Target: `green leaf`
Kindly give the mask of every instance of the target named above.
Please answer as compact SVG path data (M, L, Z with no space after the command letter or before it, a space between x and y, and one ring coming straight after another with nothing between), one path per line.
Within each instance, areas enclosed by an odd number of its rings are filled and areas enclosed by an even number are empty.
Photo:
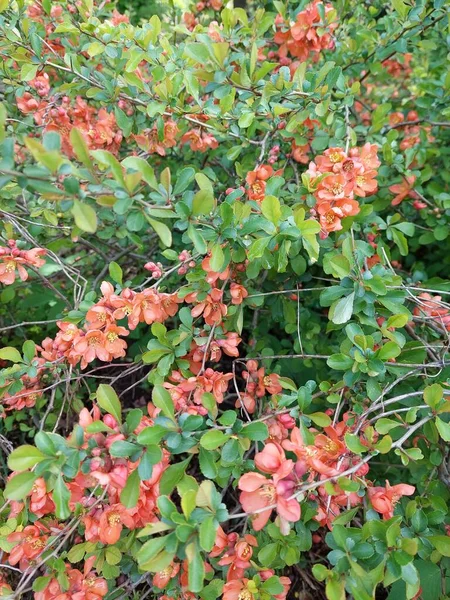
M202 173L198 173L195 175L195 179L201 191L202 190L206 190L214 194L214 188L212 183L208 177L204 174Z
M22 348L23 355L25 359L29 362L30 362L35 358L36 352L36 344L31 340L26 340L23 345Z
M161 385L155 385L152 392L152 401L154 405L158 408L160 408L163 415L172 420L174 419L174 406L172 398L168 390Z
M377 358L384 361L393 358L397 357L401 353L401 349L394 341L389 341L380 348L377 353Z
M230 439L230 435L224 433L220 430L215 429L211 429L204 434L200 439L200 445L207 450L215 450L221 446Z
M337 353L330 356L327 360L327 365L332 369L337 370L341 370L343 371L349 369L353 366L354 360L349 356L341 353Z
M214 479L217 475L218 470L215 461L215 457L213 453L203 448L200 448L199 457L199 462L201 471L205 477L210 479Z
M107 166L110 168L115 180L126 190L126 186L124 176L122 168L120 164L113 154L107 151L103 150L94 150L90 153L99 163Z
M114 281L120 285L122 284L123 276L123 272L121 267L114 261L109 264L109 272L110 276L113 280Z
M210 267L212 271L216 272L220 272L224 264L225 256L224 258L224 253L220 244L214 244L212 247L211 252Z
M329 317L332 322L336 324L343 324L347 322L351 319L353 312L353 308L355 293L353 292L347 296L342 298L331 305L329 312Z
M151 218L146 213L146 217L149 223L153 228L160 239L165 246L170 247L172 244L172 235L171 231L168 226L161 222Z
M262 237L264 238L259 238L254 241L250 247L248 254L248 259L250 262L257 258L263 257L264 252L272 238L270 237Z
M16 348L12 347L5 347L1 349L0 350L0 359L5 360L7 360L13 362L13 363L22 362L22 357L18 350Z
M247 425L243 427L240 433L244 436L253 441L263 441L267 440L269 436L269 432L266 424L261 422L255 422Z
M280 201L276 197L268 195L264 198L261 205L262 214L270 221L277 227L281 217L281 208Z
M405 314L400 314L396 315L392 315L383 326L388 329L389 328L399 328L404 327L409 320L409 316Z
M36 76L39 66L38 64L26 63L24 63L21 68L21 70L20 77L22 81L27 82L33 80Z
M180 482L183 477L192 457L192 455L182 462L173 464L168 467L164 472L161 478L160 483L160 491L161 495L168 495L172 492L176 485Z
M177 175L177 180L173 192L175 195L180 194L186 190L190 184L194 180L195 174L195 170L191 167L186 167L180 171Z
M161 550L163 550L167 543L170 535L165 535L165 536L154 538L148 541L140 548L138 553L137 558L139 565L147 562L157 555Z
M140 564L140 568L145 571L154 572L158 572L163 570L169 566L175 556L175 552L170 552L163 550L150 560Z
M191 224L189 224L187 232L189 237L193 243L195 248L197 252L201 254L205 254L207 250L206 242L203 237L197 229Z
M70 132L70 142L75 155L78 160L85 166L90 170L92 169L92 162L89 154L89 150L87 144L83 135L77 128L73 127Z
M139 157L129 156L123 160L121 164L127 169L133 170L141 173L144 180L153 190L158 190L158 183L155 176L153 168L144 159Z
M52 495L55 505L55 514L57 518L63 520L68 519L71 513L69 506L69 502L71 495L69 490L66 484L63 479L62 475L59 473L57 476Z
M90 57L94 57L98 55L103 53L105 49L105 45L100 42L96 41L88 45L87 52Z
M210 516L205 519L201 524L199 528L199 540L201 548L206 552L210 552L214 545L215 541L218 524L214 516Z
M81 543L74 546L70 549L67 556L68 560L72 563L76 563L81 561L83 559L86 552L85 547L86 549L86 545L85 543Z
M215 205L214 196L213 192L207 189L200 189L195 195L192 202L192 214L195 216L202 215L206 215L210 214L213 210Z
M345 581L338 581L334 579L329 579L326 585L326 595L328 600L345 600L346 596L345 591Z
M188 590L195 593L200 592L203 588L203 583L205 575L205 570L203 557L199 551L195 542L192 542L186 546L186 554L188 561Z
M31 472L27 471L12 477L7 483L4 490L4 497L9 500L23 501L24 498L28 495L32 488L37 477L37 475Z
M113 416L120 425L121 423L121 406L120 401L116 393L113 388L109 385L105 384L100 384L97 390L96 397L98 405L104 410Z
M311 419L314 423L320 427L327 427L331 424L331 420L329 416L322 412L315 412L317 413L308 414L307 417Z
M346 433L344 437L345 437L345 443L348 449L352 452L356 454L362 454L363 452L367 452L368 448L362 444L358 436L350 433Z
M97 229L97 216L95 210L91 206L76 199L75 198L71 212L74 217L75 223L79 229L85 232L90 233L95 233Z
M117 547L113 546L108 546L105 550L105 556L106 562L110 565L112 565L119 564L122 558L122 553Z
M441 438L446 442L450 442L450 424L445 422L441 419L438 417L436 417L435 424Z
M424 402L434 409L438 404L443 396L443 388L438 384L437 383L427 386L424 390Z
M9 468L13 471L23 471L32 468L37 464L48 457L37 448L34 446L28 445L24 445L15 449L9 456L7 462Z
M326 274L330 274L337 278L342 279L350 274L351 270L350 264L347 258L341 254L337 254L325 253L323 261L323 268Z
M381 418L376 422L375 427L376 431L381 434L386 434L391 430L401 425L402 424L398 422L388 418Z
M158 444L162 439L168 432L165 428L160 425L154 425L144 428L138 435L137 439L138 443L146 446L151 445Z
M128 477L125 486L122 491L120 495L120 502L127 508L134 508L136 505L139 497L140 487L140 479L139 474L136 468Z

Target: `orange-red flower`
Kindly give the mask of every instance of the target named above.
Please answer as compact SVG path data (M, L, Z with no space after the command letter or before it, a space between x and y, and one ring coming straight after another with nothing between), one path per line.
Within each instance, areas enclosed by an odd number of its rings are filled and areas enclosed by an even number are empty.
M402 183L391 185L388 190L395 194L395 198L391 201L391 205L395 206L401 203L405 198L409 197L415 200L418 199L418 195L414 191L414 185L417 178L413 175L403 178Z
M386 480L386 487L369 487L367 491L372 507L383 516L383 519L389 519L393 517L395 506L402 496L411 496L415 491L415 487L407 484L399 484L392 486Z
M120 535L124 526L130 529L135 529L135 523L133 518L127 509L122 504L114 504L116 505L109 506L102 514L99 520L99 532L98 532L100 541L105 544L115 544L120 539Z
M241 491L240 497L240 501L245 512L252 515L252 524L255 531L261 530L269 520L273 509L272 506L276 504L276 511L281 518L287 521L294 522L300 519L300 506L298 502L295 498L289 500L288 498L292 493L293 487L293 483L283 479L276 484L275 479L269 479L258 473L247 473L242 475L239 481L238 486ZM255 514L255 511L262 511Z

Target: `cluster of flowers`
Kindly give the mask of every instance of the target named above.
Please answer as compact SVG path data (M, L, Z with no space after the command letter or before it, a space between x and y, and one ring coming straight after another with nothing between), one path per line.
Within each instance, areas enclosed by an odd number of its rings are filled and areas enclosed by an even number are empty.
M125 439L114 417L108 414L102 417L100 411L95 405L92 414L85 408L80 412L79 424L84 430L83 449L88 453L85 462L90 470L83 469L67 484L70 494L69 506L72 511L80 504L83 508L81 524L82 537L78 536L78 541L99 542L106 545L116 544L124 527L131 531L158 520L156 502L159 496L159 481L169 462L169 453L163 448L161 461L154 466L150 477L140 483L139 496L136 506L132 509L125 508L120 502L120 495L130 474L138 467L139 463L112 456L110 450L113 443ZM12 566L18 565L23 572L31 565L38 564L40 556L45 549L50 537L60 535L63 526L54 520L55 502L44 478L40 476L35 482L31 491L23 501L13 501L10 505L10 518L17 517L26 508L39 520L8 535L8 542L15 544L6 560ZM85 559L84 574L66 564L70 588L63 592L57 579L52 579L43 591L35 593L35 600L67 600L72 597L78 600L98 600L108 592L106 581L96 576L92 569L96 556ZM150 403L148 409L150 416L143 416L134 433L137 434L145 428L154 424L153 418L160 412ZM94 423L101 421L106 427L108 433L89 433L85 430ZM104 491L99 500L91 491L100 487Z
M37 99L29 92L25 92L22 96L17 98L17 104L20 111L24 114L32 114L37 125L42 126L44 132L55 131L61 136L61 144L63 152L70 157L74 156L70 140L70 131L75 127L81 132L89 148L107 150L115 154L117 153L123 138L122 132L118 127L114 113L110 112L103 108L98 110L88 104L81 97L77 97L73 103L68 96L63 96L61 100L58 96L51 96L47 99ZM38 81L49 81L45 74L38 77L34 84L36 87ZM42 82L40 92L44 91Z
M152 288L145 289L141 292L135 292L127 288L122 290L119 294L115 294L113 286L107 282L101 284L102 298L86 313L86 323L83 330L79 329L76 325L68 322L59 322L58 326L60 330L54 339L46 338L42 343L42 356L49 361L54 361L65 357L70 365L76 365L81 361L82 370L91 362L97 358L102 361L106 362L125 356L126 342L119 336L127 336L130 330L134 330L141 321L150 325L155 322L163 322L177 313L180 300L176 294L169 294L161 293ZM127 318L128 328L118 325L117 321Z
M31 2L27 8L27 14L28 18L38 24L43 26L45 29L46 44L42 46L39 58L43 58L50 53L55 53L64 56L65 50L60 38L53 36L57 25L63 21L63 5L56 2L53 2L48 16L41 2ZM67 10L72 13L76 12L76 7L68 2Z
M291 156L293 160L302 164L308 164L310 160L309 154L311 151L311 147L310 142L300 145L293 140L291 144ZM304 137L306 137L311 141L313 138L315 126L319 126L320 122L314 119L307 118L302 124L304 131Z
M400 79L402 76L406 77L412 73L411 63L413 56L411 53L403 53L402 56L402 62L401 62L395 58L387 59L381 63L388 73L396 79Z
M162 132L155 124L152 128L146 129L140 134L133 135L135 141L141 149L150 154L158 154L165 157L167 149L176 146L178 142L177 137L179 130L178 125L171 118L165 120ZM183 144L190 143L190 148L194 151L204 152L210 149L214 149L218 147L218 142L213 136L199 127L191 129L182 135L181 142Z
M400 149L403 150L417 146L420 142L420 134L422 130L426 132L429 141L431 142L435 139L431 135L431 127L421 125L418 113L414 110L410 110L406 115L399 111L390 114L389 119L389 125L398 129L405 135L399 144Z
M29 274L25 267L26 266L38 269L44 265L45 261L42 257L46 255L46 250L41 248L34 248L30 250L21 250L18 248L15 240L9 239L7 248L0 246L0 282L6 285L10 285L14 283L18 274L21 281L27 281Z
M216 535L215 545L209 555L212 558L219 557L218 565L224 567L228 567L226 578L227 583L224 585L223 596L224 600L253 599L256 591L248 579L244 577L246 569L252 566L253 549L259 545L254 535L246 534L240 537L236 532L226 534L220 526ZM288 577L281 577L280 582L284 588L283 593L273 596L279 600L284 600L290 588L291 582ZM263 582L274 575L274 571L270 569L265 569L258 572Z
M47 370L45 366L46 360L42 357L37 357L33 360L33 364L36 369L36 373L33 377L26 374L22 375L20 379L21 383L21 388L19 392L11 393L10 385L14 382L8 382L3 390L2 398L0 407L7 411L20 410L33 407L42 395L42 386L41 381Z
M150 154L156 153L162 156L166 156L166 149L176 146L177 142L176 136L179 132L176 122L171 119L166 119L163 126L162 131L159 131L156 124L151 128L143 130L142 133L133 136L136 142L141 149Z
M246 191L249 199L261 203L265 196L266 182L274 173L273 167L270 165L261 165L252 171L248 172L246 176L247 189Z
M221 11L223 4L222 0L201 0L195 4L192 10L183 14L183 21L186 27L191 31L199 24L198 15L207 9L211 9L215 11Z
M186 378L179 371L173 371L164 386L168 389L177 410L194 414L206 415L208 411L203 404L205 393L212 394L218 404L222 403L230 381L233 377L233 373L225 373L204 367L208 361L219 362L223 353L231 357L239 357L238 345L243 341L236 332L227 332L223 323L228 311L227 305L223 301L224 290L216 287L219 281L227 282L233 274L229 266L221 273L214 272L210 266L211 257L207 256L202 260L202 267L206 274L205 281L213 287L208 293L204 293L192 292L183 297L185 302L195 304L191 310L191 315L195 318L202 317L210 329L209 336L206 331L202 331L200 337L205 343L200 342L198 338L192 341L189 353L184 358L189 361L189 369L194 375ZM229 289L232 305L240 305L248 295L247 290L240 284L232 282ZM245 268L244 264L239 264L234 267L236 272ZM182 258L190 259L186 253Z
M104 281L101 285L102 297L87 311L83 328L67 321L56 322L59 330L54 338L46 337L36 349L38 354L34 362L37 372L35 377L22 376L23 389L14 394L4 394L4 403L8 410L18 410L33 406L42 394L40 380L46 371L45 367L46 361L55 364L66 362L73 366L80 364L82 369L95 360L107 362L126 356L127 343L124 338L141 323L152 324L156 322L161 323L174 316L183 300L177 293L167 294L150 287L137 292L127 288L115 295L113 285ZM224 290L216 287L218 281L228 281L232 271L228 266L223 273L215 273L210 266L210 257L206 256L202 262L206 281L213 287L199 299L199 292L191 292L184 298L185 302L194 304L191 313L194 318L202 317L206 324L218 330L210 332L210 338L204 330L199 337L204 336L204 344L193 341L189 353L184 358L189 361L192 377L185 378L176 370L166 384L179 411L206 414L207 410L202 405L203 393L212 393L217 403L222 402L233 374L227 374L205 367L206 361L219 362L223 352L230 357L239 357L237 346L242 342L237 333L226 331L222 322L227 313L227 306L223 301ZM240 305L248 295L247 289L233 281L229 290L232 304ZM180 261L195 266L188 252L181 252ZM161 268L154 263L146 263L153 274L161 275ZM251 390L245 397L244 404L254 408L254 401L250 401ZM242 264L235 267L236 272L246 267ZM117 323L126 319L127 327Z
M293 427L288 438L283 431L279 437L271 436L271 441L266 444L263 450L255 455L255 465L259 472L250 472L241 476L237 487L241 490L240 501L245 512L252 516L252 527L258 532L265 526L275 509L278 516L278 523L282 532L289 533L289 523L299 521L301 514L300 500L302 486L315 482L319 484L316 489L309 494L309 498L317 503L317 513L314 518L322 525L326 525L331 528L333 520L344 510L362 503L362 497L354 492L346 492L334 483L334 493L332 497L319 482L330 477L337 477L346 470L358 465L360 458L349 452L343 441L345 432L350 430L347 424L348 415L344 415L344 420L334 425L325 427L323 433L318 433L311 429L309 433L316 434L312 444L305 443L298 427ZM368 486L367 493L374 509L388 519L392 517L396 502L404 495L413 495L415 488L404 483L392 487L387 484L385 488ZM355 471L355 476L359 478L366 476L369 468L366 462ZM294 459L286 457L285 450L295 455Z
M204 153L208 150L215 150L218 146L218 142L214 136L199 127L200 128L194 128L188 131L182 136L181 141L182 144L189 144L192 151L196 151Z
M277 53L281 63L286 65L290 63L289 57L297 58L299 62L304 62L313 53L313 60L318 60L320 51L334 48L333 33L338 26L337 22L328 23L327 15L334 10L331 4L325 3L320 0L315 0L306 6L304 10L298 13L294 24L285 21L282 16L278 15L275 21L278 28L273 41L280 46ZM325 17L323 22L321 12Z
M377 169L381 164L377 156L377 146L366 143L362 148L351 148L348 153L343 148L337 147L326 150L323 155L317 156L309 165L307 173L311 185L315 190L316 205L312 211L313 216L317 216L322 227L321 236L326 238L329 233L342 229L341 219L358 214L360 209L359 204L354 196L365 197L374 193L377 189Z
M428 205L421 201L419 195L415 192L414 187L416 179L415 175L409 175L411 176L404 177L400 183L390 186L389 190L396 195L391 202L392 207L398 205L405 199L409 197L414 200L413 205L417 210L424 208Z
M441 327L450 332L450 310L442 304L442 299L440 295L433 296L427 292L422 292L418 297L420 304L414 308L413 314L418 317L429 318L436 322Z

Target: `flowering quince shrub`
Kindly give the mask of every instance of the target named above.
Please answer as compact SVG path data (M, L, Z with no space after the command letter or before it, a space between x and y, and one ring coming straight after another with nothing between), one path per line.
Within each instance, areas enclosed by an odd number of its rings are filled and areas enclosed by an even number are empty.
M221 0L136 4L128 10L107 0L0 0L0 445L2 452L0 514L0 598L39 600L199 600L345 599L440 600L450 597L450 452L450 317L449 244L450 191L448 142L447 5L441 0L351 2L347 0L254 2L242 7Z

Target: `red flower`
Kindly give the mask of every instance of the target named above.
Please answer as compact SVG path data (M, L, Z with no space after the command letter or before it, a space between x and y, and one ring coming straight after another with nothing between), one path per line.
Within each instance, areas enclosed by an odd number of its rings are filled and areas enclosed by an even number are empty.
M172 561L172 563L162 571L156 573L153 578L153 584L160 589L164 589L168 585L169 581L177 575L180 570L180 564Z
M241 304L243 301L248 295L248 291L243 286L233 282L230 286L230 292L232 299L232 304L237 305Z
M241 476L238 486L242 492L240 495L240 501L245 512L250 514L270 506L276 505L276 510L281 518L287 521L294 522L299 520L300 516L300 505L296 499L286 499L291 495L293 482L287 482L283 480L276 483L274 479L268 479L262 475L257 473L247 473ZM253 528L257 531L261 530L268 521L271 515L273 508L269 508L253 515L252 522Z
M121 504L116 504L107 508L102 514L99 521L99 538L102 543L107 544L115 544L120 539L120 535L124 525L130 529L134 529L135 525L133 517L130 514Z
M376 511L383 515L383 519L387 520L393 517L395 506L402 496L411 496L415 491L415 487L407 484L400 484L392 486L386 480L386 488L378 487L368 488L368 495L373 508Z
M418 195L414 191L414 184L417 178L413 175L405 177L400 184L396 184L389 187L389 189L392 193L396 194L395 198L391 201L391 205L395 206L399 204L407 197L414 199L418 199Z
M216 288L212 290L210 294L208 294L205 300L197 304L191 311L192 317L197 317L203 314L204 320L209 326L218 325L227 314L227 306L221 302L223 294L223 291Z

